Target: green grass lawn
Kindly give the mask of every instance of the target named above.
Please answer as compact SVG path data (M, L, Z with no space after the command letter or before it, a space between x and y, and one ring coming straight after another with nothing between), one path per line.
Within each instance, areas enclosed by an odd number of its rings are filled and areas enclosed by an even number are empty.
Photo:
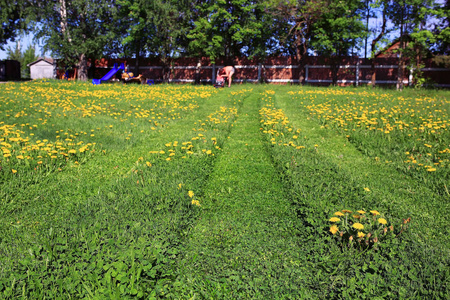
M0 87L0 296L6 299L82 298L91 299L163 298L178 299L222 299L395 298L446 299L450 298L449 237L450 92L446 91L406 90L402 93L388 90L357 88L324 88L266 85L235 85L228 89L215 89L211 86L165 85L154 86L103 84L99 86L83 83L52 81L4 84Z

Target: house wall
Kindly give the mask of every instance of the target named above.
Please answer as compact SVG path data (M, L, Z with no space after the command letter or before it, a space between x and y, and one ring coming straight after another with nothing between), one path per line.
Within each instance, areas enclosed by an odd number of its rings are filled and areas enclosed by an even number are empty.
M40 61L30 66L30 73L31 79L53 78L56 78L56 66L47 62L43 61Z

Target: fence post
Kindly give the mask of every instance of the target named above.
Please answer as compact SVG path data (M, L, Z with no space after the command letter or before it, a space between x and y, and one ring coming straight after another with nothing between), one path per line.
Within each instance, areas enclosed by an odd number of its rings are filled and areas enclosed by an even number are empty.
M305 81L306 85L308 82L309 70L309 66L307 63L305 66Z
M356 64L356 78L355 82L357 87L359 84L359 70L360 72L359 68L360 66L359 57Z
M258 68L258 83L261 83L261 63L259 63Z
M409 79L408 77L408 86L412 86L413 78L414 69L412 66L410 69Z
M215 84L216 82L216 70L215 72L216 67L214 63L212 66L212 84Z

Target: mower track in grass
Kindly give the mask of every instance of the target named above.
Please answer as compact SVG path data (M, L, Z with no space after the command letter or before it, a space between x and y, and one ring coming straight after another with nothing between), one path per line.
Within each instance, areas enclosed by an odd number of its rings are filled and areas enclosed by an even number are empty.
M302 231L305 242L302 248L307 258L305 264L309 266L310 276L306 283L315 298L332 299L354 299L374 296L383 298L440 299L447 299L449 294L449 269L448 234L446 210L439 211L439 207L447 208L448 204L430 190L389 166L381 165L366 157L343 137L330 130L324 130L299 108L299 103L293 102L275 87L270 101L278 110L283 112L294 133L300 128L301 140L292 139L294 134L285 134L283 141L269 147L274 163L296 208L305 225ZM343 209L358 210L378 210L399 230L402 219L411 217L413 221L408 230L392 239L381 242L377 249L358 250L358 244L344 241L341 245L328 231L330 224L329 219L334 213ZM300 151L290 145L292 143L303 145Z
M330 204L335 200L338 205L356 209L377 209L384 212L397 219L412 217L414 224L412 229L418 242L439 245L450 245L450 234L449 227L442 224L450 224L449 214L450 204L447 197L439 195L431 189L407 175L401 173L391 166L379 163L362 154L352 143L342 136L328 129L323 128L303 113L299 104L293 103L287 93L278 93L276 105L284 111L294 126L302 129L302 135L306 136L310 145L317 145L317 155L320 159L329 161L330 165L334 165L339 173L348 178L349 182L353 182L360 188L366 188L364 196L359 199L330 199ZM341 208L336 205L337 210Z
M51 173L42 181L28 187L20 192L8 206L3 201L0 247L0 283L15 282L12 286L0 290L3 299L17 299L19 294L26 293L37 299L61 297L84 298L88 296L99 299L122 299L128 295L149 295L156 290L165 290L161 286L171 279L170 267L187 230L195 220L196 211L189 203L187 191L177 188L180 182L201 194L202 190L196 187L206 180L214 165L214 158L197 158L167 162L163 159L153 160L148 151L163 149L166 142L191 138L194 124L222 106L229 104L230 98L217 95L214 99L199 101L199 109L179 120L172 122L155 133L135 139L133 143L120 142L114 150L97 156L95 160L89 160L79 168L68 168L56 173ZM122 267L122 280L109 276ZM37 221L35 227L20 225ZM154 164L149 168L144 163L150 159ZM35 275L27 279L26 270ZM125 281L132 277L135 282ZM84 275L83 283L78 279ZM137 127L147 129L148 125ZM106 143L103 149L110 149ZM223 134L219 129L215 134Z
M246 299L305 298L310 293L303 286L308 273L302 266L302 243L298 235L302 223L292 208L292 204L286 196L283 185L266 148L260 130L259 116L260 94L255 87L252 95L245 100L223 151L217 162L205 189L204 197L201 201L203 210L197 223L190 233L190 238L186 246L186 253L179 265L181 294L187 297L201 296L207 298Z
M44 176L26 188L16 182L16 191L2 200L0 235L0 299L36 298L125 299L131 298L206 299L358 299L362 298L403 299L449 299L450 281L448 201L393 168L373 161L340 134L323 128L288 96L288 90L304 87L234 85L231 89L219 89L212 97L198 101L199 107L147 134L148 120L132 120L103 138L104 130L95 133L107 151L81 163L79 167L67 167ZM329 231L331 215L341 209L377 209L389 220L399 221L411 215L413 221L408 231L376 250L353 247L349 243L339 243ZM263 133L260 110L269 97L275 111L281 110L293 127L302 129L299 137L292 139L295 131L282 130L284 137ZM170 150L165 144L190 140L200 133L205 135L200 149L208 145L214 155L199 152L185 160L177 155L173 160L166 160L166 156L150 156L149 150ZM204 121L224 107L234 109L228 122L220 124ZM92 120L104 127L110 121L98 118ZM6 193L15 187L4 185Z

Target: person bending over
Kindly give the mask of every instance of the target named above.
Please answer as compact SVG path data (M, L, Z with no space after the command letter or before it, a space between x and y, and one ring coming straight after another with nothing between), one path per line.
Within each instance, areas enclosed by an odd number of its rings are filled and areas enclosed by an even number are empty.
M225 67L221 69L220 75L226 78L227 78L228 82L228 87L231 87L232 77L235 72L235 68L232 66L225 66Z

